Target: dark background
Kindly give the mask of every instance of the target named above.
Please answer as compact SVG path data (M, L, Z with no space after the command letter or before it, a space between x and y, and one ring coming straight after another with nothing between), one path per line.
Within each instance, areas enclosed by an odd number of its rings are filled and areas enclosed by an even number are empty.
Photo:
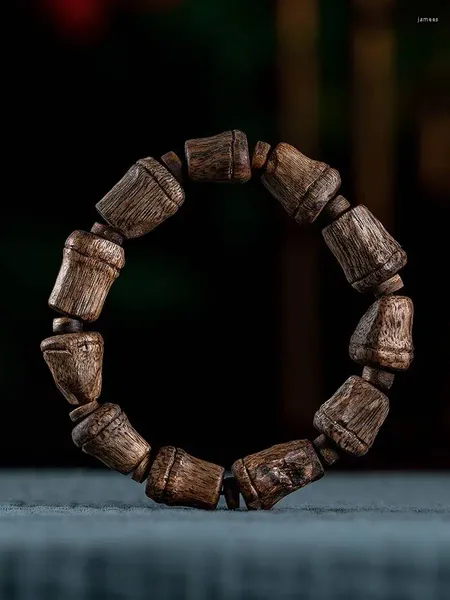
M65 239L75 229L89 229L97 218L94 205L138 158L174 150L182 157L184 140L237 128L246 132L251 150L257 140L291 142L308 155L330 163L342 173L342 193L353 203L365 203L405 247L410 261L401 276L416 308L414 335L417 356L409 372L398 375L390 393L391 413L371 452L360 460L344 460L336 469L450 468L449 306L448 285L450 201L450 94L449 85L450 23L448 3L390 1L186 0L159 1L79 0L13 2L2 26L11 39L4 60L4 143L5 161L1 240L3 336L1 370L3 416L0 449L0 466L102 466L72 446L69 406L56 389L39 350L40 341L51 334L52 313L46 303L58 271ZM186 185L186 202L177 214L149 235L125 243L127 265L110 292L101 318L90 328L101 332L105 340L103 400L119 403L151 445L177 444L195 455L227 465L240 456L288 439L315 436L312 423L314 411L359 367L348 359L348 338L373 299L351 289L315 227L301 228L290 222L280 205L256 181L243 186ZM439 23L417 24L417 16L439 17Z

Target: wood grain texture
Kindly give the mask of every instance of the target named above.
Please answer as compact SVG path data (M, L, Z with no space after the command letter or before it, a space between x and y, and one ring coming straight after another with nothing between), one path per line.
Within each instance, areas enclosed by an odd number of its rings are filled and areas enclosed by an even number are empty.
M328 202L333 198L340 186L341 181L339 173L324 163L309 158L287 143L279 143L270 154L261 181L273 196L278 199L290 216L294 218L297 223L301 224L312 223L319 215Z
M382 392L360 377L352 375L336 392L330 399L323 404L315 414L314 425L318 430L332 440L341 449L351 455L360 456L366 454L374 442L375 438L389 411L389 400Z
M398 296L384 296L375 301L360 320L350 340L349 351L350 358L356 362L367 366L394 371L402 371L408 369L414 357L414 350L412 336L412 331L414 308L411 299L405 296Z
M351 208L351 205L345 197L341 195L338 195L327 203L323 209L322 217L327 218L329 222L333 222L338 218L345 212Z
M391 388L394 382L395 375L391 373L370 367L365 366L362 373L362 378L370 383L375 387L381 390L387 390Z
M404 287L403 279L397 274L396 274L385 281L381 282L378 286L375 287L373 291L376 297L380 297L384 295L389 295L394 293L398 291Z
M91 229L91 232L112 242L120 246L124 242L124 237L118 232L109 226L101 223L95 222Z
M132 478L135 482L142 483L146 479L150 470L151 464L151 455L149 450L137 467L135 469L133 473Z
M129 239L139 237L151 231L169 217L173 215L184 202L184 192L179 183L165 167L152 158L148 157L141 159L131 167L121 180L96 205L96 209L103 218L107 222L125 238Z
M129 422L128 418L118 405L105 404L100 406L97 410L90 414L73 429L72 436L74 443L86 453L97 458L110 468L124 474L128 474L139 466L141 462L150 450L150 446L136 431Z
M238 130L234 130L221 133L210 137L192 139L185 141L185 152L189 176L194 181L200 182L245 183L251 178L251 169L247 138L245 134Z
M248 508L255 509L269 510L284 497L294 491L301 488L323 476L324 472L322 465L312 443L308 440L299 440L280 444L238 460L233 464L231 470L237 481Z
M267 162L271 148L270 144L262 141L258 141L255 146L252 156L251 165L252 170L255 171L262 170L265 166Z
M78 333L83 331L83 324L80 320L74 319L67 317L61 317L53 319L53 323L52 328L54 334Z
M338 449L332 440L326 436L322 434L316 438L313 442L315 448L321 461L324 466L330 466L336 462L340 458L340 454Z
M184 166L182 161L175 152L170 151L162 155L160 160L171 173L180 184L183 180L183 172Z
M95 400L87 404L81 405L76 408L69 413L69 416L72 422L77 423L99 408L100 404Z
M219 500L224 473L224 469L218 465L193 457L183 450L168 445L160 449L153 463L147 480L146 491L147 496L159 503L164 503L171 506L186 506L209 510L215 509Z
M364 292L374 290L383 282L395 275L407 262L406 254L399 244L393 239L380 222L364 205L359 205L345 212L336 220L322 230L325 241L343 269L347 280L357 291Z
M104 348L103 336L96 332L80 332L53 336L43 340L40 347L45 361L49 368L58 389L70 404L77 405L86 404L95 400L100 396L102 385L102 368Z
M223 493L228 509L233 510L239 509L240 505L240 493L239 486L236 480L232 475L224 476L223 483Z
M48 302L49 306L58 312L70 317L75 317L87 322L93 322L99 317L110 289L125 263L124 250L118 245L94 234L82 231L74 231L66 241L63 253L63 259L58 276Z

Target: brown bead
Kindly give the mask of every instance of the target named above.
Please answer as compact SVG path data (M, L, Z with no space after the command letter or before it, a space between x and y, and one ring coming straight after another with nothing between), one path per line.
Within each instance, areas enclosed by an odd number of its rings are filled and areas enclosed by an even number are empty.
M380 297L384 295L389 295L394 293L398 291L404 287L404 284L400 275L396 274L395 275L386 280L387 281L382 282L373 290L376 297Z
M330 466L336 462L340 458L340 454L333 441L326 436L322 434L315 439L313 443L316 450L322 462L325 466Z
M271 148L271 146L267 143L259 140L256 144L253 152L251 166L254 171L263 169L267 162Z
M375 387L381 390L387 390L391 388L393 384L395 376L393 373L391 373L365 366L363 370L362 378L370 383Z
M78 333L83 331L83 323L79 320L67 317L61 317L53 319L53 333L58 334L74 333Z
M89 415L72 430L72 439L77 447L81 447L84 452L97 458L109 467L126 475L137 468L150 449L149 445L136 431L130 423L126 415L117 404L105 403Z
M69 413L69 416L72 422L77 423L99 408L100 404L95 400L87 404L82 405L76 408Z
M172 151L170 151L161 156L161 160L167 168L179 183L181 183L183 179L183 163L176 153Z
M225 476L223 482L223 493L228 509L233 510L240 508L240 492L238 484L236 480L233 476Z
M382 225L365 206L359 205L343 213L339 218L323 229L323 236L328 246L340 264L348 281L356 290L363 292L374 290L383 282L389 279L401 269L407 262L407 256L401 247L390 235Z
M351 205L344 196L338 195L326 204L323 210L322 216L326 217L330 222L332 222L341 216L345 212L351 208Z
M234 130L209 137L192 139L185 142L185 152L189 176L194 181L213 182L246 183L251 177L251 171L247 137L242 131Z
M308 158L292 146L286 143L279 143L269 156L262 179L264 185L274 197L278 199L289 215L293 217L298 224L312 223L319 215L322 210L339 189L341 181L339 173L324 163Z
M63 314L89 322L95 321L100 315L109 290L125 263L123 248L116 244L94 234L82 231L75 231L70 235L65 244L62 264L55 284L48 302L50 307Z
M124 240L123 236L108 225L96 222L91 228L91 232L112 242L120 246Z
M141 484L147 477L150 469L151 463L151 459L150 452L148 452L136 468L131 478Z
M231 470L237 481L248 508L268 510L284 497L294 491L301 488L323 476L324 472L322 465L312 443L308 440L300 440L280 444L238 460L232 466Z
M179 183L167 169L153 158L149 157L140 160L132 166L120 181L96 204L96 208L105 221L127 239L141 236L151 231L169 217L173 215L184 202L184 192Z
M322 433L333 440L336 445L344 451L355 456L362 456L370 449L382 424L387 416L389 409L389 400L382 392L360 377L352 375L336 392L330 399L323 404L315 414L314 421L314 426Z
M75 333L58 335L47 338L41 342L41 349L45 360L53 376L56 386L70 404L77 405L90 403L100 396L102 384L102 368L104 345L102 336L96 332L81 332Z
M201 460L190 455L183 450L170 446L165 446L160 449L151 467L146 486L146 495L156 502L174 506L187 506L210 510L215 509L219 500L223 477L224 469L218 465Z
M414 351L412 337L412 329L414 310L413 304L410 298L403 296L383 296L374 302L358 323L357 327L351 338L349 349L350 358L356 362L371 367L397 371L407 370L414 358Z

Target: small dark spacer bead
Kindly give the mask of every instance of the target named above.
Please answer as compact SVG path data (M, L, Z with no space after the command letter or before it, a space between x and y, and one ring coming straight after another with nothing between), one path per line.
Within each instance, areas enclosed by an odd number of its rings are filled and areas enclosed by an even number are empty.
M236 480L232 475L224 476L222 493L225 499L228 509L232 510L240 508L240 492L239 487Z
M99 403L95 400L88 403L77 407L68 414L72 422L77 423L99 408Z
M161 161L177 180L180 184L183 180L183 162L174 151L170 151L161 156Z
M330 223L338 218L345 212L351 208L351 204L347 200L346 198L341 195L338 195L326 204L323 210L323 215Z
M83 323L79 320L67 317L61 317L53 319L53 333L58 334L74 333L78 333L83 331Z
M96 222L91 228L91 232L112 242L118 245L122 245L124 238L121 234L109 226L101 223Z
M332 440L328 438L323 434L316 438L313 442L319 457L321 461L324 466L330 466L336 462L340 457L338 449Z
M271 148L271 146L267 143L262 141L258 141L255 146L252 157L251 164L251 168L254 170L258 170L263 169L267 162Z

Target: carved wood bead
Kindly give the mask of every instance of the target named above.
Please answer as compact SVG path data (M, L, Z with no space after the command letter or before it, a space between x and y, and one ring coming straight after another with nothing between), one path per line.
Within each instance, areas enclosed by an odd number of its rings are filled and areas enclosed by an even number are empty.
M100 315L109 290L125 264L124 251L120 246L108 240L91 233L80 231L74 231L67 239L64 247L62 264L56 281L48 302L50 307L62 314L89 322L95 321Z
M124 240L123 236L108 225L96 222L91 228L91 232L112 242L120 246Z
M72 431L72 439L77 447L81 447L84 452L97 458L109 467L126 475L137 468L150 449L149 445L136 431L130 423L126 415L117 404L105 403L79 423Z
M180 184L183 179L183 162L174 151L170 151L161 156L161 160L167 168Z
M363 370L362 378L370 383L375 387L381 390L387 390L391 388L393 384L395 376L395 374L384 371L370 367L365 366Z
M267 162L271 148L271 146L267 143L262 141L258 141L255 146L252 157L251 166L254 171L260 170L264 168Z
M179 183L167 169L153 158L149 157L141 159L131 167L121 180L96 204L96 209L107 223L127 239L139 237L149 232L169 217L173 215L184 202L184 192Z
M245 134L237 129L209 137L192 139L185 142L185 152L189 176L193 181L239 183L246 183L251 177L250 161L247 138Z
M298 224L312 223L319 215L322 210L339 189L341 181L339 173L324 163L309 158L287 143L279 143L269 156L261 181L273 196L279 200L289 215L293 217Z
M332 440L342 450L354 456L362 456L370 449L380 428L389 412L389 400L382 392L360 377L352 375L336 392L330 399L323 404L315 414L314 421L315 428Z
M102 384L102 368L104 345L102 336L96 332L81 332L52 336L42 341L41 348L45 360L53 376L56 386L70 404L77 405L86 404L95 400L100 396Z
M337 219L322 230L323 236L328 246L340 264L348 281L357 291L364 292L377 289L380 284L389 279L399 271L407 262L407 256L401 247L390 235L383 226L365 206L359 205L345 212Z
M170 446L165 446L160 449L151 467L146 486L146 495L156 502L174 506L187 506L211 510L216 508L220 495L224 472L223 468L215 464L193 457L183 450Z
M359 322L350 340L349 350L350 358L356 362L367 366L395 371L400 371L408 369L414 357L414 351L412 337L412 329L414 309L411 299L405 296L383 296L374 302Z
M83 332L83 323L79 320L66 317L61 317L53 319L53 333L57 334L74 333Z
M336 462L340 457L339 451L333 441L326 436L322 434L315 439L313 443L318 455L322 462L326 466L330 466Z
M301 440L280 444L238 460L233 464L231 470L237 481L248 508L266 510L270 509L285 496L322 477L324 473L322 465L312 443L308 440Z
M100 404L95 400L87 404L82 405L76 408L69 413L69 416L72 422L77 423L99 408Z

